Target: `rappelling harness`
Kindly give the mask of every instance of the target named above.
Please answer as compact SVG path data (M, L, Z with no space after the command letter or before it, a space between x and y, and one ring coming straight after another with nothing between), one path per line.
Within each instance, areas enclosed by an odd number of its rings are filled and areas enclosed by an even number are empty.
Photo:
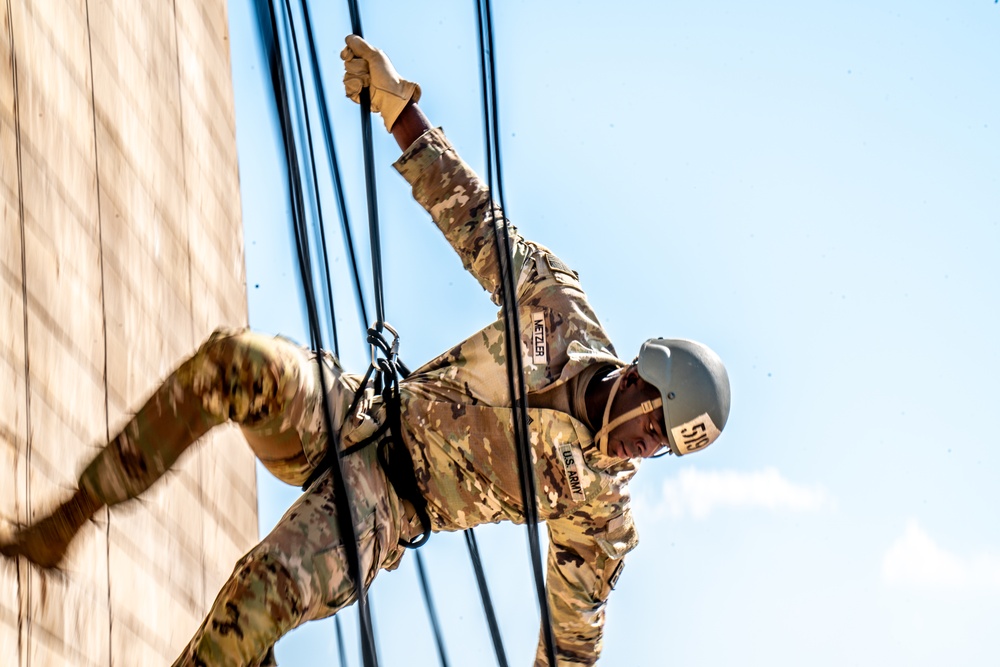
M418 548L427 542L431 533L431 524L426 501L417 484L412 458L402 438L401 405L399 386L400 380L407 377L410 371L398 357L399 335L393 327L383 321L382 326L392 334L392 344L388 343L383 332L374 325L368 329L367 341L371 348L371 362L353 398L347 414L354 415L357 409L370 405L373 394L380 394L385 411L384 421L371 435L339 452L339 457L343 458L375 444L378 462L399 498L411 504L420 523L421 533L414 539L399 538L399 545L409 548ZM311 474L303 486L304 491L335 465L336 447L330 445L321 464Z

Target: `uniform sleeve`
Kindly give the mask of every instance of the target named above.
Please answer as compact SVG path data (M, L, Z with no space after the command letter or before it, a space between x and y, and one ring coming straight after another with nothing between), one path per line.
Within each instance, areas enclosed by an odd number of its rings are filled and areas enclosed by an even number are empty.
M499 206L491 198L485 183L457 154L454 148L439 128L425 133L409 147L394 165L397 170L410 184L416 201L428 211L436 224L459 255L464 266L491 295L493 302L500 306L500 274L496 247L494 226L503 224L505 220ZM531 249L513 226L508 225L514 260L513 270L515 278L519 277Z
M556 641L559 667L595 664L601 652L607 600L624 566L624 557L639 541L632 518L627 490L613 489L566 518L548 521L550 541L547 566L547 584L552 626ZM547 667L544 640L540 639L536 655L535 667Z

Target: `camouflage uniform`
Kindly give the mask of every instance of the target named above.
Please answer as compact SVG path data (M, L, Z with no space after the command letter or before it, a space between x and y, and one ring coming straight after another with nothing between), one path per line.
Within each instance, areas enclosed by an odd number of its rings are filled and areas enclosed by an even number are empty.
M247 331L218 330L166 380L122 431L81 474L80 488L110 506L138 496L165 473L189 445L214 426L231 419L239 425L258 458L279 480L300 486L322 461L328 445L316 355L288 341ZM271 533L239 561L200 628L175 665L243 666L260 664L269 648L281 635L305 621L327 617L355 600L337 521L333 477L329 472L319 477L286 513ZM370 583L379 570L396 568L403 551L398 540L412 537L406 510L377 462L373 446L342 459L366 582ZM361 377L343 373L336 359L324 353L322 367L334 424L338 425L341 449L354 445L375 431L376 421L366 414L348 420L347 413ZM372 414L381 419L385 410L373 409Z
M505 371L503 322L498 320L413 373L402 387L404 442L408 445L435 530L455 530L502 520L524 523ZM622 566L622 559L638 542L629 506L628 483L638 463L602 455L588 426L564 411L528 408L539 516L549 528L547 585L560 665L592 665L600 653L606 600ZM534 394L559 388L593 365L622 365L581 288L577 275L545 248L524 239L510 227L521 339L529 407ZM495 245L493 207L486 186L458 156L440 130L432 130L415 142L395 165L412 186L415 199L424 206L460 256L463 264L500 305L499 273ZM545 665L544 650L540 644L535 664Z
M218 331L167 380L124 430L83 473L80 486L109 505L136 496L163 474L189 444L213 426L229 419L239 424L261 462L283 481L300 485L321 462L327 446L316 356L288 341L243 331ZM435 532L458 530L489 522L524 522L506 379L502 321L498 320L416 371L400 385L403 436ZM600 653L606 601L626 555L637 543L626 486L638 462L607 457L599 451L589 427L561 409L529 408L529 425L539 512L549 529L548 590L560 665L591 665ZM333 477L328 473L319 478L288 511L270 535L240 561L202 626L175 665L256 665L276 638L303 622L332 614L354 600L336 519ZM545 248L523 239L510 227L528 398L567 387L589 367L622 365L588 303L575 274ZM395 164L474 276L499 301L498 268L493 221L501 219L482 182L457 155L440 130L425 133ZM366 581L370 582L380 569L396 568L404 550L397 543L420 532L411 505L400 500L378 464L373 445L343 458ZM366 409L347 414L360 377L343 373L335 358L322 354L324 378L342 451L367 438L386 418L379 397ZM535 665L547 663L540 644Z

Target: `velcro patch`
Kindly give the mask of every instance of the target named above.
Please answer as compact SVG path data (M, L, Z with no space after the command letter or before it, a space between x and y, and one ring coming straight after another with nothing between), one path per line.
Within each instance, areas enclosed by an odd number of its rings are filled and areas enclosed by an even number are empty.
M611 589L614 589L623 571L624 567L624 560L620 560L615 568L608 582Z
M719 437L720 432L708 414L704 413L694 419L671 429L671 434L679 450L679 456L703 449Z
M544 255L547 265L551 271L564 273L575 278L577 277L577 274L567 265L557 257L549 253Z
M531 351L533 364L538 365L547 365L547 350L546 333L545 316L544 311L536 311L531 314L532 321L531 340Z
M577 455L578 450L573 446L569 444L558 446L559 458L564 468L567 481L567 488L574 501L582 501L586 500L586 495L583 488L584 482L579 459Z

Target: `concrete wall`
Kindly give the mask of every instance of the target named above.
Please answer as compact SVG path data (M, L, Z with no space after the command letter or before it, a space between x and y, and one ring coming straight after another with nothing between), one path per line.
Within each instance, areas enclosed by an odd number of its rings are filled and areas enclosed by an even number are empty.
M225 0L118 1L114 0L0 0L0 423L0 531L43 514L67 496L83 466L182 357L189 354L218 325L245 325L247 318L232 90ZM252 456L236 430L226 427L213 433L141 502L103 513L83 530L63 572L42 572L24 563L0 562L0 666L165 665L175 659L238 557L256 540L256 488Z

